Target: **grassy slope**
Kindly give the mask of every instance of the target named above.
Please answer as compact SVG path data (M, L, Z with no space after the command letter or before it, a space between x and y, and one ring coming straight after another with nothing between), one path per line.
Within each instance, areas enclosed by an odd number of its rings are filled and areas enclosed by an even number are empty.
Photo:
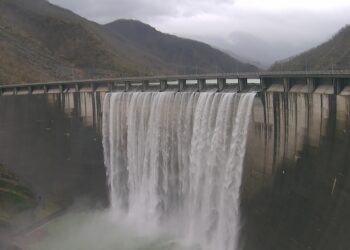
M0 165L0 227L2 227L11 224L12 219L14 219L19 212L32 208L36 206L36 200L34 194L30 190L30 189L23 184L16 175L4 167Z
M339 70L350 69L350 26L347 26L342 29L330 40L322 44L317 47L310 50L292 58L277 63L272 66L271 70L332 70L330 69Z
M221 51L211 47L207 44L188 39L181 38L176 36L162 33L150 26L141 22L134 20L118 20L104 26L115 36L121 36L130 41L132 45L140 50L148 52L173 67L177 68L178 71L186 73L207 72L221 72L244 71L254 71L258 69L251 65L242 63Z
M131 48L120 38L109 36L101 26L80 17L71 12L50 4L42 0L0 0L0 82L11 82L48 80L76 78L118 76L122 74L136 75L145 72L143 64L154 65L154 68L166 72L161 66L161 62L149 55L143 55Z
M65 9L55 6L44 0L0 0L0 83L28 82L84 78L115 77L129 75L166 74L176 73L182 67L188 68L191 73L196 73L198 64L201 72L231 71L239 66L243 70L255 70L255 66L243 65L229 56L205 44L162 34L162 42L158 44L159 32L155 33L155 37L147 41L147 46L142 46L138 43L131 42L130 37L125 36L125 32L121 34L111 33L110 29L85 19ZM136 31L126 25L125 30L131 33ZM160 47L159 49L149 49L149 46ZM149 45L153 41L157 43Z

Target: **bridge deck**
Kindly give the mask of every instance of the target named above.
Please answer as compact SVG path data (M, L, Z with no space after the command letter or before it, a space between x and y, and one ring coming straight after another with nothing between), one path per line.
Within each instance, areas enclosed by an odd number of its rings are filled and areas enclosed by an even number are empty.
M18 95L73 92L90 92L101 91L105 92L117 90L122 91L129 91L135 90L144 91L151 87L159 91L164 91L171 87L176 88L180 91L184 91L187 85L197 86L198 91L205 90L207 85L220 91L224 90L228 86L234 86L239 91L243 91L248 89L253 86L259 86L260 91L295 92L302 91L300 92L312 93L323 86L325 94L340 94L350 86L350 71L311 71L307 72L303 71L283 72L259 72L237 73L204 74L198 75L174 75L154 76L132 77L126 77L106 79L93 79L65 81L44 82L15 84L6 84L0 85L0 95Z

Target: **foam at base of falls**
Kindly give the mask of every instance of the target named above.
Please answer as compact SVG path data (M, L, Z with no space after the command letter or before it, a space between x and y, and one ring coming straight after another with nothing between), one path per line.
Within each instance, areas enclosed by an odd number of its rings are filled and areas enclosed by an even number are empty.
M255 94L219 93L117 93L107 94L104 101L103 120L103 134L104 156L110 190L111 209L118 214L122 213L135 224L146 231L154 227L163 226L182 237L190 245L200 245L201 249L222 250L234 250L237 246L239 231L239 197L248 126Z

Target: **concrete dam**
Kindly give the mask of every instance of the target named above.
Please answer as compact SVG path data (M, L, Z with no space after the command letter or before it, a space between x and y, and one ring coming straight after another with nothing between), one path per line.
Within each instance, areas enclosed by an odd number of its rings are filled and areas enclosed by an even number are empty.
M0 122L0 163L7 166L21 178L41 197L40 202L46 206L50 203L69 208L83 198L83 212L68 212L56 218L47 225L16 236L15 241L19 247L31 249L109 249L114 246L123 246L130 249L216 249L220 250L323 249L348 249L350 245L348 237L350 215L349 176L348 165L350 158L350 100L348 87L350 75L345 72L317 72L284 74L276 74L183 76L94 80L8 86L1 86L0 111L2 115Z

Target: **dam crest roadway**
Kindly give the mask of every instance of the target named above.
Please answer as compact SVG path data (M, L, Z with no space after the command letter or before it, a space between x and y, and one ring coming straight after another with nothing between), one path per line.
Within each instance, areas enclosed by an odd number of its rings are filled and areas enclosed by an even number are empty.
M350 95L350 71L286 71L282 72L259 72L237 73L229 73L190 75L176 75L154 76L132 77L126 77L106 79L94 79L63 81L45 82L14 84L4 84L0 85L0 96L21 95L30 95L52 93L93 92L134 91L177 91L181 92L186 91L193 91L204 92L210 90L220 92L230 91L245 92L251 90L259 92L263 91L272 92L290 92L316 94L343 95Z

